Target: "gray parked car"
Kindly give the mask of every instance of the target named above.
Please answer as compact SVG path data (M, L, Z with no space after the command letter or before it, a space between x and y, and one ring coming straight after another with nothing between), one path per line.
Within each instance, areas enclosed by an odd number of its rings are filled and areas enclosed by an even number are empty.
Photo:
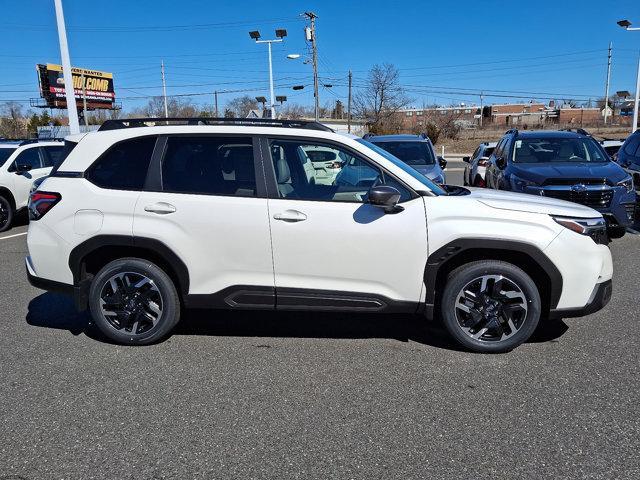
M368 134L364 136L365 140L376 145L390 153L428 178L438 184L446 184L445 170L447 162L444 158L436 155L433 145L429 138L425 134L417 135L377 135Z

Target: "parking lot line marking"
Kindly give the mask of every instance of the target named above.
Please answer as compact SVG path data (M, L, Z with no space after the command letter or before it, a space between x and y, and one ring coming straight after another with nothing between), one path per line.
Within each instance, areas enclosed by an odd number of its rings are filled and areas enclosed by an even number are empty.
M10 239L16 237L20 236L27 235L28 232L22 232L24 233L20 233L3 237L0 237L0 240Z

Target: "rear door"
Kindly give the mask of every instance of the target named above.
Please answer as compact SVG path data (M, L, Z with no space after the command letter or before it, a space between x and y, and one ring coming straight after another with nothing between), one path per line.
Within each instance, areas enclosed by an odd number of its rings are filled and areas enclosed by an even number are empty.
M137 242L139 238L155 239L166 245L185 263L189 273L188 303L192 306L214 307L218 306L267 307L274 305L274 285L268 210L262 165L255 154L254 139L246 135L197 135L163 135L155 154L147 184L136 205L133 230Z
M273 257L278 308L293 308L306 307L332 309L379 310L389 306L415 308L421 298L424 272L428 250L424 201L408 188L358 153L336 144L328 144L312 139L290 139L274 137L264 140L265 172L272 185L269 207L273 245ZM329 146L347 159L331 186L307 177L304 151ZM401 191L401 204L404 210L395 214L385 214L382 209L367 203L368 190L374 184L387 184Z

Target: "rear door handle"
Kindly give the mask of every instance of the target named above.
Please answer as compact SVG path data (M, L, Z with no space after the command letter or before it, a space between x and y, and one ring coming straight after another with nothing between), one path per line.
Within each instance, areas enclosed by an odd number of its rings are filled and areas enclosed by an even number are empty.
M153 204L145 206L144 209L145 211L158 214L170 214L176 212L176 207L168 203L164 202L158 202Z
M299 211L295 210L286 210L285 212L279 213L274 214L273 217L275 220L279 220L287 222L298 222L303 221L307 219L307 215Z

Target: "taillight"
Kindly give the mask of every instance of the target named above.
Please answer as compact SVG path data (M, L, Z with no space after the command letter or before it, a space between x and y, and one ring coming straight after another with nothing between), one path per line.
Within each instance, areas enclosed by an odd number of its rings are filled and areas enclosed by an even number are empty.
M35 191L30 196L28 204L29 220L37 220L44 216L47 212L61 200L61 196L60 193Z

